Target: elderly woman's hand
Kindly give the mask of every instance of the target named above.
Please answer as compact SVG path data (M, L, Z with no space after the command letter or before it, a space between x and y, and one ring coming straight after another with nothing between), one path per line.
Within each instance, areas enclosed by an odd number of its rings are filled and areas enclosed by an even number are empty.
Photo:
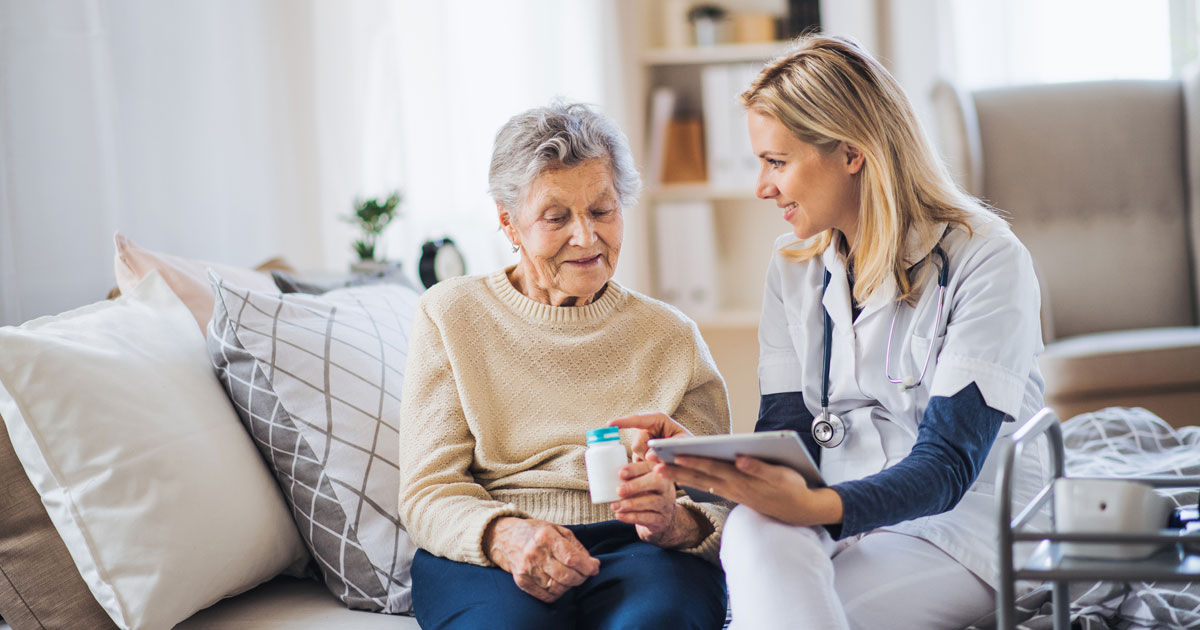
M492 522L485 532L483 546L490 560L502 569L512 574L515 582L521 590L546 603L555 601L571 588L580 584L589 577L598 574L600 564L574 536L572 532L564 527L541 520L512 517L501 517Z
M617 489L621 500L610 504L617 519L623 522L634 524L639 536L643 541L667 548L681 548L695 546L708 534L706 526L711 527L705 519L702 525L694 513L676 502L676 489L674 483L654 471L655 461L637 461L622 468L620 475L623 482Z

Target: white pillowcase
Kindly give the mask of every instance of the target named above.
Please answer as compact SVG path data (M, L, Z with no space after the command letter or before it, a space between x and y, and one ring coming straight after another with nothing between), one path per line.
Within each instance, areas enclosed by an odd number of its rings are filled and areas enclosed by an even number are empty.
M15 451L75 563L98 602L121 628L166 629L222 598L248 589L308 559L282 496L212 371L202 334L188 309L155 271L126 296L0 330L0 409Z

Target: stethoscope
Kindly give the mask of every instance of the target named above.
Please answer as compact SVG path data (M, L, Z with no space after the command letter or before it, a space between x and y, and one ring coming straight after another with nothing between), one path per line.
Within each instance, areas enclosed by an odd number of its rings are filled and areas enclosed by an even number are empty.
M844 440L848 426L838 415L830 413L828 409L829 401L831 348L833 323L827 309L823 305L824 317L824 344L822 367L821 414L814 422L811 430L814 440L824 448L833 448L839 446ZM891 376L890 365L890 357L894 329L901 302L897 302L890 325L885 355L885 376L889 382L898 385L902 391L914 388L922 383L932 356L934 345L931 340L920 375L914 380L912 376L898 378ZM937 309L932 339L940 328L945 289L948 283L948 257L940 245L935 245L933 251L940 259L941 263L938 275ZM823 299L832 275L827 268L824 273L822 292Z

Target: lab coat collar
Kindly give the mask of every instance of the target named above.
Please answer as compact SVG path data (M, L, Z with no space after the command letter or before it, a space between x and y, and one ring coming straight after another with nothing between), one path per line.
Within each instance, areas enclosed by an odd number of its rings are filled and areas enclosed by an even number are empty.
M923 233L910 229L906 238L905 253L904 258L906 267L910 269L931 254L934 248L943 238L948 226L948 222L937 222L930 227L928 231Z
M906 268L910 269L930 255L945 233L948 226L948 222L939 222L932 225L928 231L920 232L911 229L906 238L904 258ZM840 232L835 231L834 238L824 254L825 267L833 274L833 278L839 278L839 268L842 281L845 307L847 311L846 321L850 322L849 305L850 300L848 286L845 281L845 258L838 252L839 240L843 238ZM898 295L898 288L894 278L888 276L883 283L862 305L863 310L859 318L863 320L883 307L894 304ZM838 319L826 301L826 308L830 308L830 312L836 323ZM831 278L830 291L834 289L834 280Z
M850 294L847 279L845 255L840 252L843 235L835 229L832 239L822 254L822 262L824 267L831 275L829 285L822 300L823 305L833 321L835 332L852 330L853 316L850 304Z

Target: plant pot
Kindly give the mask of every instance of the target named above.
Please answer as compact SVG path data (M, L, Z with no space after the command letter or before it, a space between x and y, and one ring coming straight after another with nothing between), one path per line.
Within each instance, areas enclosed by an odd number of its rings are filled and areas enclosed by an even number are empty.
M385 273L399 268L400 264L399 262L384 261L369 259L367 260L361 260L351 264L349 269L352 273L373 275Z

